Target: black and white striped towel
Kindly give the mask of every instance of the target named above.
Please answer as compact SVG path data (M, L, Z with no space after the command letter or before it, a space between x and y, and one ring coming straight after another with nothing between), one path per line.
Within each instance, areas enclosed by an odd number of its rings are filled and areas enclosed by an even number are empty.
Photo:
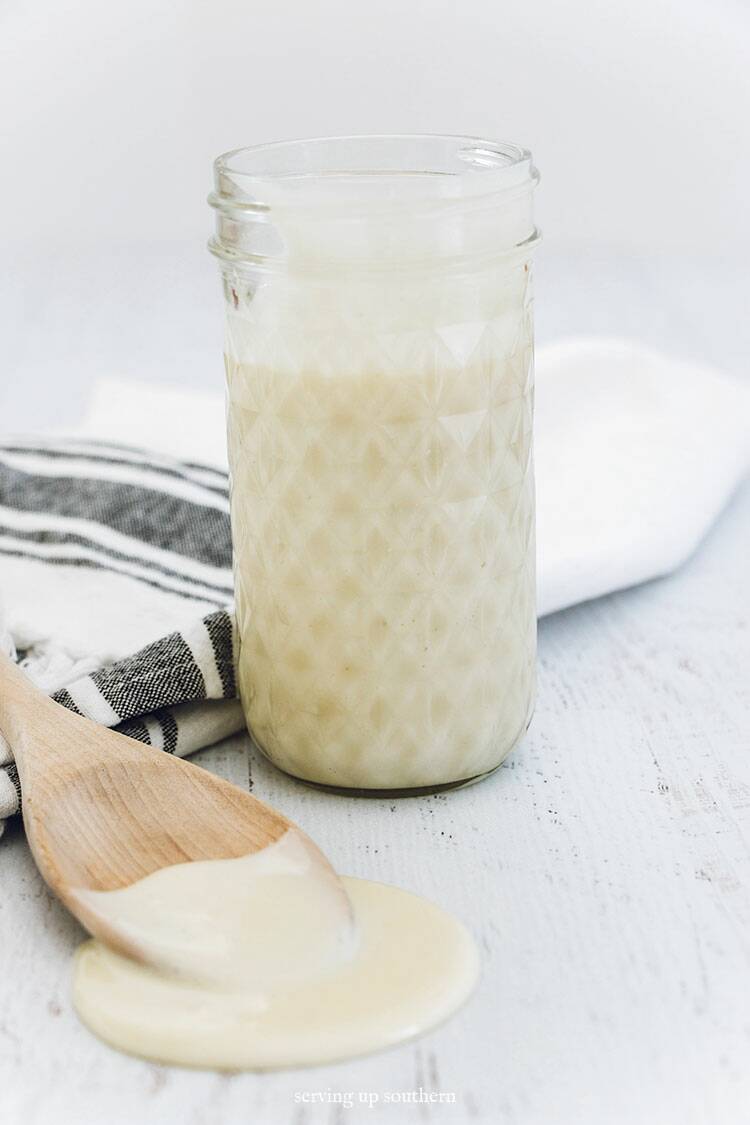
M123 446L86 441L13 439L0 443L0 643L21 659L29 674L61 704L155 747L185 756L242 728L234 676L235 633L231 609L232 587L227 474L215 469ZM20 791L10 751L0 740L0 824L19 809Z

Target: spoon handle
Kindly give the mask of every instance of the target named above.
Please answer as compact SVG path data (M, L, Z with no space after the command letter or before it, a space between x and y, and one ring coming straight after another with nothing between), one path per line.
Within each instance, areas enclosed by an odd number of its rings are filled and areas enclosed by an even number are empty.
M48 729L54 724L59 706L32 683L28 676L5 654L0 653L0 731L12 749L22 783L26 754L35 741L30 735L44 726Z

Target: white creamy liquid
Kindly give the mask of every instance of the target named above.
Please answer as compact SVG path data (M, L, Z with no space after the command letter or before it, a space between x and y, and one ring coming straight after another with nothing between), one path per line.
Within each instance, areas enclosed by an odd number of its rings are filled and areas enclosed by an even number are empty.
M396 888L353 878L339 882L309 856L306 839L291 829L274 845L244 858L182 864L165 868L120 891L85 893L86 901L143 949L146 964L124 958L96 940L87 942L77 951L73 1000L83 1022L105 1041L124 1051L168 1063L224 1069L269 1068L330 1062L397 1044L438 1024L464 1001L477 981L478 961L475 945L463 925L426 900Z
M447 784L477 777L497 766L523 733L530 716L534 690L535 630L532 439L532 336L527 269L516 261L467 277L411 282L392 277L370 285L274 279L251 293L235 292L227 308L227 369L236 603L240 632L239 685L249 727L260 746L281 768L298 777L341 788L404 789Z

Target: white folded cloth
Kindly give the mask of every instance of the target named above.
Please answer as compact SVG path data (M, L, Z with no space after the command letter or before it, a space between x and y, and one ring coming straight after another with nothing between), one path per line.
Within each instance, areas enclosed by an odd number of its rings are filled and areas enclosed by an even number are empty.
M536 460L537 480L538 607L540 615L673 571L694 551L750 467L750 386L708 367L670 358L626 341L573 339L539 349L537 366Z
M580 338L538 348L535 445L537 490L538 606L540 615L670 572L689 557L750 467L750 386L709 367L668 357L628 341ZM223 395L143 386L134 381L109 378L97 384L83 429L85 435L115 441L137 438L138 444L181 458L225 465Z

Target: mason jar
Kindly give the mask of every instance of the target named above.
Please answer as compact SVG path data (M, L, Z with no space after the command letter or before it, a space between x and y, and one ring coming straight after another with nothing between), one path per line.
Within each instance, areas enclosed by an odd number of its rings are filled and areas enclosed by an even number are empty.
M216 233L209 245L219 260L225 301L228 428L236 609L239 632L238 682L249 729L261 751L286 773L326 788L368 794L427 792L468 784L492 772L515 746L529 723L534 699L536 626L533 468L532 464L533 346L530 262L537 239L531 199L538 176L528 152L514 144L449 136L372 136L285 142L235 150L215 162Z

